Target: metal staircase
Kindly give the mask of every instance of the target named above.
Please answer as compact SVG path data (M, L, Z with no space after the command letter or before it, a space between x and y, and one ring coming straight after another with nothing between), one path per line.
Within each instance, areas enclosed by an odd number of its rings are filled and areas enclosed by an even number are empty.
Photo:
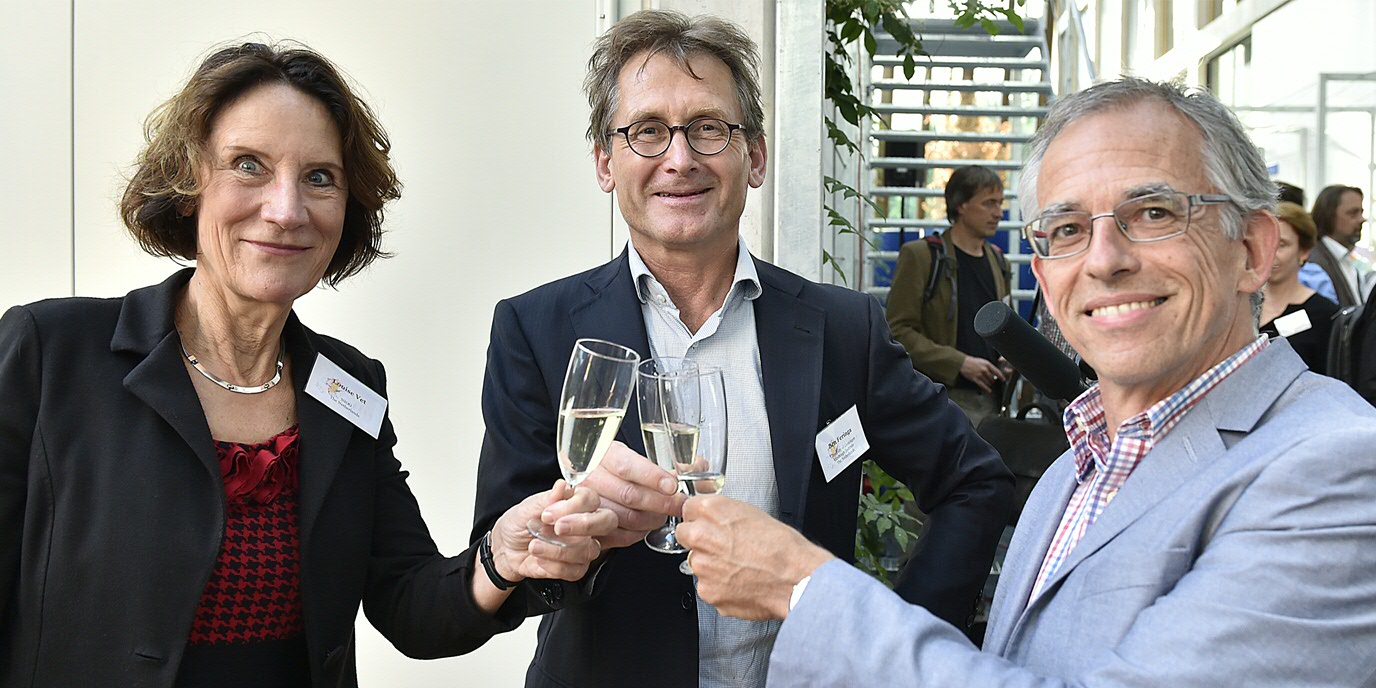
M885 299L900 244L947 228L943 189L952 169L967 164L980 164L1000 172L1004 178L1007 208L994 242L1003 248L1014 266L1014 300L1029 304L1035 286L1028 264L1030 252L1019 237L1021 223L1015 192L1023 148L1046 111L1054 91L1049 77L1048 50L1042 21L1028 18L1020 31L1007 21L996 22L1000 33L990 36L981 27L957 28L950 17L914 17L909 23L930 56L919 58L913 78L905 80L896 42L885 34L878 37L876 57L860 70L869 102L882 116L884 124L863 123L861 135L868 145L860 191L875 201L881 211L861 218L861 227L879 246L878 251L862 245L864 290Z

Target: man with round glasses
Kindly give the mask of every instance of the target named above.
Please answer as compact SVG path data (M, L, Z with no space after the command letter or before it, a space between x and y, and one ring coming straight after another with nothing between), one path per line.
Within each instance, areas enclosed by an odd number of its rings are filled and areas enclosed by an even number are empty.
M900 600L863 574L826 555L800 535L744 505L717 496L689 499L678 537L693 549L700 595L725 613L752 618L785 618L771 658L770 686L891 685L1034 686L1376 686L1376 412L1342 383L1310 373L1286 341L1257 336L1260 295L1276 251L1275 189L1261 156L1233 115L1210 94L1136 79L1099 84L1058 100L1030 144L1021 192L1035 272L1064 336L1098 372L1099 383L1070 404L1064 417L1072 448L1047 470L1026 504L1003 568L982 652L968 643L956 629ZM802 571L799 583L739 594L731 577L759 565Z
M553 447L560 385L575 338L592 336L632 347L643 357L685 357L723 372L729 421L725 493L793 525L837 557L853 558L862 463L857 452L817 455L819 433L828 428L869 439L865 456L910 485L933 525L897 588L904 598L961 625L972 615L1012 498L1012 477L952 403L913 370L903 349L893 341L877 300L852 290L813 283L753 257L738 232L748 190L764 183L767 153L754 44L738 27L718 19L647 10L621 19L597 42L586 79L597 182L616 199L631 234L626 251L609 263L502 302L496 308L483 397L486 432L481 455L474 535L481 536L508 506L543 488L559 475ZM641 544L643 536L681 508L673 476L644 458L638 414L633 407L620 426L619 440L586 481L620 517L620 532L600 541L607 553L602 565L577 584L521 583L524 594L512 596L528 615L545 614L526 685L555 687L757 688L764 685L778 622L726 618L696 596L693 578L678 572L685 555L664 555ZM783 581L793 571L765 568L756 574Z

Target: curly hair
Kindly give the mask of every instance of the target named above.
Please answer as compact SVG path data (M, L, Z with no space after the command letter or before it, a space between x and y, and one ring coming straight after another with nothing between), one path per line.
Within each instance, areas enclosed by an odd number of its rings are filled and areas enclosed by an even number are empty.
M339 131L348 192L341 241L325 272L324 281L332 287L388 254L381 250L383 206L401 196L401 185L390 162L390 141L370 108L354 91L339 70L323 56L300 44L264 44L251 42L218 49L205 59L178 93L152 111L144 125L146 142L120 202L121 219L144 251L156 256L190 259L196 258L197 230L194 209L203 190L202 167L207 155L206 145L219 112L255 87L283 83L321 102Z

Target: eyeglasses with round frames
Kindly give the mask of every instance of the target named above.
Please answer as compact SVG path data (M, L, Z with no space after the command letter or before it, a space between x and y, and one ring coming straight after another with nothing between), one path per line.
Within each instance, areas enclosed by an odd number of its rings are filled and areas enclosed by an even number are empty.
M699 154L708 156L719 154L729 146L735 131L743 129L743 125L729 123L718 118L702 117L683 125L672 126L661 121L650 119L638 121L610 132L623 135L630 149L639 156L653 158L663 154L671 146L674 133L679 131L683 132L691 149Z
M1089 247L1095 220L1106 217L1112 217L1115 225L1130 242L1141 243L1159 241L1182 235L1188 231L1192 220L1207 205L1235 203L1230 196L1218 194L1186 194L1182 192L1161 192L1129 199L1117 205L1112 212L1092 215L1084 210L1043 214L1023 227L1023 233L1036 255L1043 259L1056 259L1070 257L1086 251Z

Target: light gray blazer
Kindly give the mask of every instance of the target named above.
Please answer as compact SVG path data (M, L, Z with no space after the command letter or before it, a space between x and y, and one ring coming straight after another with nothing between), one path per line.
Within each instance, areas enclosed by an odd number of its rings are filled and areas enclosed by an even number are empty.
M1277 340L1217 386L1150 452L1036 599L1028 600L1031 587L1075 484L1072 458L1065 454L1048 470L1027 503L1002 572L983 652L920 607L908 605L860 572L835 560L821 567L780 631L771 659L768 686L1277 686L1376 686L1376 411L1342 383L1310 373L1288 344Z

